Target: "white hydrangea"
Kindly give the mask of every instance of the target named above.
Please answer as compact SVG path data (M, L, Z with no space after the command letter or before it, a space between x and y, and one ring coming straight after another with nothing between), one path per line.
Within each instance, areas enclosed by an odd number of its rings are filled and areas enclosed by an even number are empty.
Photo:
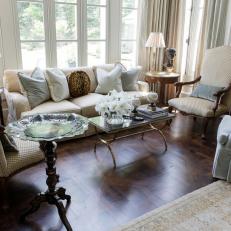
M108 95L104 96L103 99L101 99L99 103L97 103L95 108L97 112L98 112L103 116L108 115L106 116L110 116L113 114L122 115L129 114L134 108L132 104L133 97L129 96L127 93L123 92L118 92L115 90L111 91L110 91Z

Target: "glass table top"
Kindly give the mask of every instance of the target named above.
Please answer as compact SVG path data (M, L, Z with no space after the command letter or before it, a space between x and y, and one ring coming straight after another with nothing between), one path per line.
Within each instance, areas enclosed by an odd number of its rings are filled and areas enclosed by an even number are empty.
M124 121L122 125L118 126L113 126L107 123L105 118L101 116L99 116L91 118L88 119L90 124L91 124L102 130L107 133L114 133L120 131L138 127L148 124L152 123L156 123L173 119L176 116L173 114L169 113L165 116L156 118L148 118L144 116L143 115L144 120L142 121L137 121L130 119L124 119Z
M53 113L49 114L40 114L28 116L23 118L19 120L8 124L5 130L6 133L12 136L14 136L24 140L39 141L54 141L83 134L88 128L88 119L80 115L72 113Z

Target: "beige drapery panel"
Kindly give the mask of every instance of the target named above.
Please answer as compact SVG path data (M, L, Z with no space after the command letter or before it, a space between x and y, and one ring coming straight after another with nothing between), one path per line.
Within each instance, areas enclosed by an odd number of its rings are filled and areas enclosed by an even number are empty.
M138 57L137 63L142 66L143 66L144 70L149 70L149 68L154 66L155 70L162 70L164 61L164 53L165 49L157 49L155 57L155 64L154 59L153 51L149 48L145 48L145 43L151 31L152 32L162 32L164 36L166 47L177 48L177 38L178 22L179 8L180 0L141 0L139 2L140 16L139 14L138 36L138 40L137 49L138 53L137 57Z

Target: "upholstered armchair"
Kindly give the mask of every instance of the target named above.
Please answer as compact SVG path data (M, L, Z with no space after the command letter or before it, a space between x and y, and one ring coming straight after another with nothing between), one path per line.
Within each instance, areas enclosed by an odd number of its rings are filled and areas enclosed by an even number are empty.
M194 117L200 117L204 118L204 126L202 136L204 139L209 121L222 115L228 113L231 107L231 46L217 47L219 48L208 49L205 53L204 60L202 66L201 75L193 81L187 82L179 82L175 84L176 88L176 98L169 100L169 109L171 112L173 108L179 111L185 115L190 115ZM202 98L189 96L187 97L180 97L181 91L183 86L188 85L193 85L195 86L199 83L208 86L216 87L220 89L212 95L216 98L213 101Z
M221 122L218 129L217 138L217 145L216 152L213 165L213 177L225 180L231 182L231 116L226 115Z
M23 141L19 139L14 139L16 144L19 151L17 152L7 152L5 153L3 149L2 143L0 141L0 178L1 188L0 190L3 197L4 206L6 205L7 191L7 180L12 176L22 170L40 161L44 158L43 154L39 147L39 143L34 142L30 141Z

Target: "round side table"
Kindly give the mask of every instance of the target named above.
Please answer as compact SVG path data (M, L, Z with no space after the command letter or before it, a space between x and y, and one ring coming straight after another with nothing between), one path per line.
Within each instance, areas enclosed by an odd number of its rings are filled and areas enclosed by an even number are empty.
M168 100L171 98L170 93L170 85L171 85L179 81L180 74L179 73L167 72L149 72L145 73L145 80L149 85L150 91L154 91L158 92L159 96L159 103L162 105L166 105ZM156 86L159 85L159 87ZM167 87L167 92L166 90Z

